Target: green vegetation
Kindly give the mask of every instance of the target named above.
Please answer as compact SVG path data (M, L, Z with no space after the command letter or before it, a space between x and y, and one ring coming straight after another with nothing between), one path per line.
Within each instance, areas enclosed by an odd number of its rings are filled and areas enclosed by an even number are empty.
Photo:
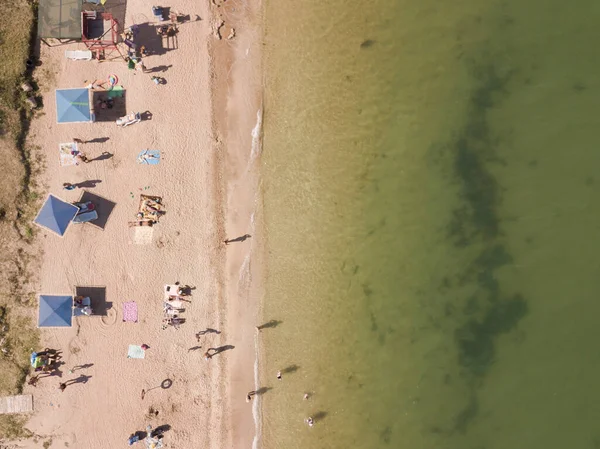
M34 233L29 224L37 205L37 187L34 180L39 164L30 156L35 149L26 146L25 139L33 113L25 103L27 95L20 87L23 82L31 82L28 78L26 62L30 56L30 52L36 5L26 0L12 0L4 3L0 17L0 115L0 173L0 247L0 335L0 396L18 394L22 391L29 369L29 356L31 349L39 347L39 335L33 323L34 286L31 275L36 247L32 245ZM26 416L0 415L0 440L29 437L32 433L25 428Z

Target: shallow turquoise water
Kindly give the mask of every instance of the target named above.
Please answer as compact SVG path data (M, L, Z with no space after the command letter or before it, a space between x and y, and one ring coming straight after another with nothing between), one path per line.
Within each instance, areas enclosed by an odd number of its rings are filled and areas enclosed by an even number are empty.
M595 383L600 374L600 352L596 345L598 311L599 185L598 119L596 109L600 95L594 46L600 7L589 0L573 5L562 2L386 1L358 2L353 9L340 0L325 3L273 1L266 4L266 86L263 161L265 216L268 238L268 276L263 318L280 320L278 327L262 331L267 354L262 383L271 388L263 396L264 422L263 443L266 448L344 448L409 447L414 448L599 447L600 393ZM302 422L309 415L317 418L313 429ZM278 382L275 371L291 367ZM312 392L311 400L302 401L303 392Z

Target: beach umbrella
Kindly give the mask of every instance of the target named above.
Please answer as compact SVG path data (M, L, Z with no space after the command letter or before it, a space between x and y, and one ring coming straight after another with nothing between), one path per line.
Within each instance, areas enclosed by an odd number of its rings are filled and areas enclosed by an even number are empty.
M69 327L72 325L73 307L73 296L55 295L39 295L39 302L38 327Z
M50 194L34 220L35 223L55 233L62 237L65 233L69 225L78 212L79 208Z
M89 95L89 90L86 88L77 88L73 89L56 89L57 123L91 122L92 120Z

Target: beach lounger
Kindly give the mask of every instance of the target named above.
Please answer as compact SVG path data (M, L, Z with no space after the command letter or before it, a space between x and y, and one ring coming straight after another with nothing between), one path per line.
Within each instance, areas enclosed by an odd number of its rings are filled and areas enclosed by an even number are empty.
M168 298L170 295L171 297L175 296L179 296L181 294L181 290L179 286L177 285L164 285L164 290L165 294Z
M169 298L164 304L164 306L169 308L178 310L183 311L185 310L183 302L181 300Z
M98 215L95 206L92 202L88 201L89 202L84 202L74 203L75 206L79 207L79 210L77 214L73 219L73 223L80 223L78 224L89 222L98 219Z
M68 50L64 52L67 59L76 60L88 60L88 61L92 59L92 52L89 50Z
M123 127L141 121L141 114L139 113L132 113L128 115L117 119L116 124Z

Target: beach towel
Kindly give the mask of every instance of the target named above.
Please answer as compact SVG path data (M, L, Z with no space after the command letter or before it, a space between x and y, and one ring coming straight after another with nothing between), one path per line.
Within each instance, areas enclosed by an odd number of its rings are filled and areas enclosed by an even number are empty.
M152 150L146 149L139 153L137 157L137 162L140 164L152 165L156 165L160 163L160 150Z
M127 358L142 359L146 358L145 357L145 352L143 348L141 346L137 345L129 345Z
M59 143L59 155L60 159L59 160L60 166L71 166L76 165L76 161L75 156L78 152L77 144L73 142L69 143Z
M126 322L137 322L138 320L138 313L137 306L136 302L132 301L130 302L125 302L123 305L123 321Z

